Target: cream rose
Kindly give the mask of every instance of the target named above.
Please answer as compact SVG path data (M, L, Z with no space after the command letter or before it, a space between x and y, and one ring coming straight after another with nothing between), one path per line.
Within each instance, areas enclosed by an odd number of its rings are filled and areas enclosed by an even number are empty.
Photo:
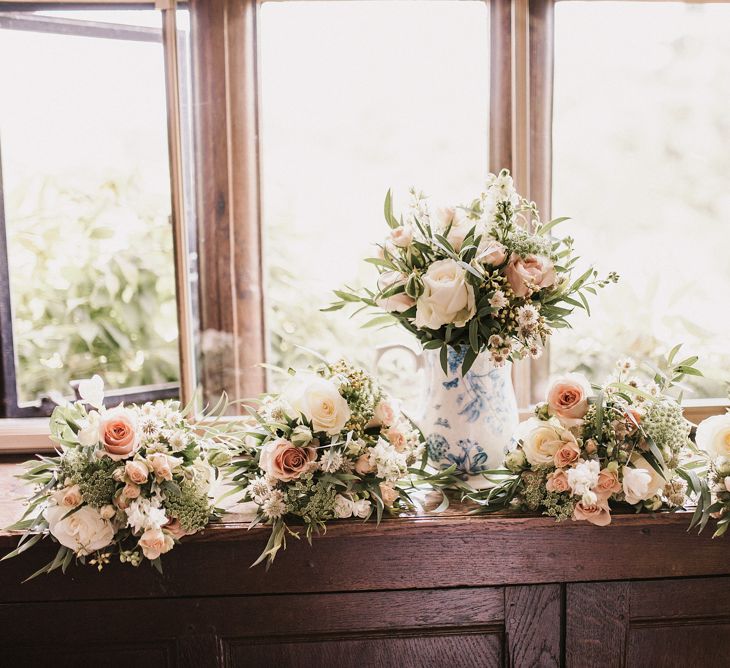
M353 514L354 509L352 500L345 496L338 493L335 498L334 509L335 517L342 519L350 518Z
M556 278L553 262L547 257L535 255L528 255L524 258L513 253L505 271L507 279L515 295L519 297L525 297L538 290L554 285Z
M44 512L44 516L48 523L50 533L64 546L72 550L79 556L88 555L110 544L114 536L114 531L110 522L102 517L99 511L89 506L84 506L66 517L69 512L68 507L58 506L51 506Z
M548 388L547 395L548 413L557 417L564 426L568 427L580 425L588 409L588 399L592 394L590 382L581 373L570 373L553 379Z
M445 259L433 263L423 276L424 292L418 299L416 303L417 307L415 322L416 327L436 330L444 325L453 323L456 327L463 327L476 313L474 290L472 286L467 283L465 272L454 259Z
M528 462L533 466L547 466L555 464L555 455L562 448L575 442L575 438L571 434L554 423L541 420L533 416L518 427L516 437L522 441L522 448Z
M156 559L161 555L171 550L175 544L172 536L164 532L158 528L152 528L146 530L139 539L139 544L145 557L150 560Z
M415 300L404 292L399 293L386 297L380 297L375 300L378 307L389 312L402 312L406 311L415 305ZM377 284L378 288L381 293L400 285L405 285L406 279L401 273L394 271L388 271L380 274Z
M712 416L704 420L698 425L696 433L696 443L698 447L708 453L713 459L721 456L726 457L730 457L730 412L723 415Z
M135 413L120 406L100 415L99 422L99 438L104 448L105 454L115 461L126 459L132 456L139 446L139 435L137 429L137 423Z
M298 447L286 439L280 438L266 444L262 449L260 454L259 467L272 478L285 482L298 478L309 469L310 465L316 458L316 450L311 447Z
M137 461L129 461L125 463L124 471L125 470L126 477L132 482L139 485L145 483L148 478L148 471L147 467L144 463Z
M324 432L331 436L339 434L352 416L348 403L341 395L336 385L329 380L314 375L300 390L297 396L293 398L292 404L295 409L311 421L313 432Z

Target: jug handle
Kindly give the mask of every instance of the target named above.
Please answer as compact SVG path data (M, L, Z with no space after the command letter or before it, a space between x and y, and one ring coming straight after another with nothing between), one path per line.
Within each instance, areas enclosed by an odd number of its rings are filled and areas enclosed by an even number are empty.
M378 345L375 350L375 355L374 366L377 370L378 365L384 354L392 350L403 350L409 353L413 357L416 367L416 372L423 370L425 367L425 357L422 352L418 352L403 344L398 343L394 344Z

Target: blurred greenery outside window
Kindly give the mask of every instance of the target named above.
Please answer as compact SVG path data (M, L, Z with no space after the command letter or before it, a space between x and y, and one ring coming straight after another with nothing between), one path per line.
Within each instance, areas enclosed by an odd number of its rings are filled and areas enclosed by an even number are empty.
M110 389L160 385L173 394L179 376L167 136L167 123L160 13L154 10L96 11L47 11L23 15L24 29L0 27L0 151L18 402L29 405L46 395L69 395L69 382L100 372ZM9 20L13 14L0 15L0 20ZM70 25L72 34L61 34Z

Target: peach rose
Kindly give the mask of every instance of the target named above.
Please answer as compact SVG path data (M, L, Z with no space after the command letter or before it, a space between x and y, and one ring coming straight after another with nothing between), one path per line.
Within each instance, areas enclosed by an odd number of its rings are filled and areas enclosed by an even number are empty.
M384 432L384 434L387 439L395 448L399 452L403 452L407 445L407 440L405 435L401 431L391 427Z
M377 298L376 301L377 306L388 312L402 312L406 311L415 305L415 300L409 296L404 291L384 298ZM377 283L378 288L382 293L399 285L405 285L406 279L404 275L395 271L387 271L379 275Z
M139 445L139 439L135 415L130 411L120 406L101 415L99 421L99 437L106 455L116 461L129 458L135 453Z
M556 278L553 262L547 257L535 255L528 255L523 258L517 254L513 254L505 271L507 279L515 295L519 297L525 297L536 291L554 285Z
M311 447L298 447L286 439L280 438L266 444L261 450L259 465L262 470L274 479L286 482L293 480L299 477L310 468L310 463L316 459L316 450Z
M393 229L390 234L390 241L394 246L402 248L407 248L412 242L414 234L413 229L410 225L403 225Z
M180 461L176 458L170 457L163 453L153 453L149 455L148 460L157 479L172 480L172 471Z
M392 425L396 418L396 409L390 400L382 399L384 400L379 401L375 408L373 417L368 423L367 427L388 426Z
M129 500L124 494L124 490L121 490L116 493L113 501L116 506L121 510L125 510L129 508Z
M142 484L148 480L148 470L144 463L137 461L128 461L125 465L124 470L127 477L130 481L136 484Z
M605 526L611 523L611 516L607 500L599 498L592 504L585 504L581 499L575 506L572 520L584 520L598 526Z
M555 453L554 458L554 463L557 468L564 468L572 464L578 460L580 456L580 448L575 438L571 433L566 431L562 435L563 443Z
M78 506L82 503L82 495L78 484L68 486L69 480L66 481L67 486L59 491L54 493L53 497L58 505L70 508Z
M387 507L391 507L396 500L398 499L399 495L392 485L385 483L380 483L379 490L380 488L380 494L384 504Z
M600 471L598 478L598 481L593 490L597 495L607 497L622 490L622 486L618 478L617 472L610 469L605 468Z
M374 467L371 465L369 455L363 454L356 460L355 465L355 471L360 475L365 475L374 471Z
M148 560L153 560L172 549L174 542L172 536L165 534L160 528L153 528L145 531L139 539L139 545L142 549L144 555Z
M548 389L547 400L549 414L557 417L564 426L568 427L580 425L588 409L588 398L592 392L589 381L581 374L571 373L553 380Z
M122 491L123 496L127 499L130 500L137 498L140 494L140 487L136 484L131 482L126 484Z
M561 493L569 490L568 478L563 470L556 470L547 475L546 489L550 492Z
M507 257L505 247L499 242L495 240L489 240L482 251L481 247L477 259L482 263L494 267L502 265L505 261Z

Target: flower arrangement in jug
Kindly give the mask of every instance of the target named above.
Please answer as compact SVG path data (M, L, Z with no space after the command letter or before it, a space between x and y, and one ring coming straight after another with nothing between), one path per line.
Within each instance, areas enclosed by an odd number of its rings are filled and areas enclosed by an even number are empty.
M243 500L255 503L257 514L251 526L264 522L271 525L270 539L256 564L266 559L271 564L280 548L285 547L287 535L298 537L298 532L289 525L293 522L304 523L307 538L326 528L328 522L335 519L358 518L364 520L375 517L379 522L383 513L413 507L407 490L414 487L414 476L426 480L421 462L423 450L421 435L368 373L342 360L334 364L323 364L312 370L296 372L281 394L265 396L258 410L252 412L254 420L242 458L231 465L232 478L244 492Z
M60 568L65 572L73 559L101 568L116 554L121 562L137 566L147 559L160 571L160 557L171 550L181 538L202 530L216 513L210 494L217 475L217 468L230 462L227 430L217 432L214 426L193 425L177 400L104 408L103 381L98 375L79 385L80 401L56 407L50 419L51 437L58 445L58 455L27 462L27 472L18 477L35 487L24 516L9 529L24 530L18 548L5 557L17 556L47 536L60 545L56 557L32 576Z
M385 200L385 218L391 229L389 236L379 247L379 257L366 259L380 271L376 289L359 292L348 289L335 291L339 299L326 310L339 309L352 302L387 311L388 317L375 317L371 325L395 321L417 337L425 350L440 349L441 366L446 374L448 346L465 348L461 372L465 375L478 354L486 351L496 366L526 356L539 357L543 344L554 329L567 326L566 318L576 307L589 310L586 295L618 278L613 272L603 280L592 267L576 278L572 276L578 258L573 254L573 239L551 237L554 226L567 219L561 217L542 225L535 204L519 196L508 171L503 169L498 175L489 175L485 191L467 206L431 207L423 194L412 189L413 202L405 217L395 218L390 191Z
M615 380L602 386L592 385L583 375L576 373L557 378L549 386L547 400L536 407L535 416L520 424L514 438L514 446L506 456L505 467L512 475L488 491L469 495L488 512L512 504L524 510L537 511L557 519L583 520L600 526L611 523L612 504L623 503L633 506L637 511L680 507L684 504L688 485L696 476L693 470L697 463L690 438L691 424L683 416L681 404L668 393L686 374L701 375L695 367L696 356L674 364L677 347L670 354L665 372L656 370L651 381L643 382L633 375L634 367L631 360L619 363Z

